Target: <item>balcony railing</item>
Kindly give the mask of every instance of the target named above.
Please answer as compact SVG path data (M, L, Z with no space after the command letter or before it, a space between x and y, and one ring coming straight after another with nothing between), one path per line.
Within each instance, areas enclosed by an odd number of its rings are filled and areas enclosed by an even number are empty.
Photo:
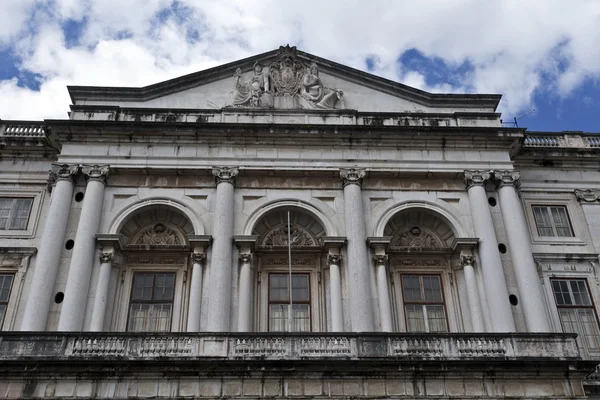
M180 360L209 358L238 360L243 359L293 360L330 359L340 358L344 359L467 360L494 358L508 360L532 359L541 360L580 359L580 354L573 334L387 334L383 333L363 334L258 334L170 333L166 334L144 333L35 333L11 332L0 335L0 357L2 361L35 359L68 360L87 358L120 358L130 360L149 360L166 357Z
M537 133L526 134L523 143L525 147L556 148L600 148L600 135L588 135L564 132L561 134L535 134Z

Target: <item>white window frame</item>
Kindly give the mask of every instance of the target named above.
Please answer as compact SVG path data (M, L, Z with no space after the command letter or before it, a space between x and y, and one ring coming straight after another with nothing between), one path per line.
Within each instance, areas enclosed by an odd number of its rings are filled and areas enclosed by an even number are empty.
M590 275L586 273L570 272L572 273L546 275L545 279L547 283L548 290L547 294L549 297L549 303L552 304L552 315L556 331L564 331L563 328L559 312L559 305L557 304L552 284L552 280L580 280L585 281L592 305L590 306L575 306L571 308L582 308L591 309L594 313L596 320L600 328L600 322L597 308L598 300L598 293L594 293L594 281L590 279ZM584 344L577 338L580 347L591 356L600 357L600 352L590 352ZM564 308L569 309L569 307L565 307Z
M269 332L269 277L271 273L284 274L289 274L287 253L264 253L258 255L258 268L255 298L258 299L255 306L254 330L260 332ZM311 332L319 332L326 331L327 327L325 319L325 314L326 300L322 286L320 282L322 260L320 255L307 253L303 254L293 255L293 259L311 259L311 265L292 265L292 273L304 273L309 275L310 299ZM276 265L269 265L264 262L270 259L284 260L286 264Z
M0 238L6 237L15 238L34 238L38 227L41 213L42 205L46 192L45 190L38 190L36 191L32 190L13 188L15 189L4 190L0 191L0 198L27 198L32 200L28 223L27 224L26 229L18 230L12 230L0 229Z
M464 330L462 322L458 299L458 290L455 280L456 280L454 272L450 267L450 258L445 256L413 256L406 253L392 253L389 258L390 272L392 277L393 313L396 331L408 333L404 308L404 300L402 290L402 275L438 275L440 276L447 322L448 332L460 332ZM440 260L440 266L415 265L409 266L395 264L395 260L401 260L407 257L417 260L422 260L424 264L432 260Z
M171 273L175 273L175 282L171 326L170 332L180 332L185 331L187 318L189 295L189 280L184 281L188 266L188 257L166 253L163 257L176 258L181 258L181 264L161 264L155 263L143 264L127 264L127 256L125 259L125 263L121 272L122 276L117 289L115 307L111 324L113 331L122 332L127 331L131 294L133 286L133 279L134 273L158 273L162 272ZM149 253L148 258L161 258L161 254Z
M536 225L536 230L541 237L543 237L539 233L540 228L539 221L536 220L536 214L535 209L541 209L545 210L550 221L550 225L542 228L551 228L553 235L542 235L545 237L559 237L564 238L575 237L575 234L574 234L570 216L566 205L560 204L548 205L544 205L532 204L532 211L534 216L534 220ZM555 209L563 209L565 214L570 235L564 236L558 234L558 228L559 228L556 224L552 211L553 207Z
M587 231L587 227L583 226L581 222L584 218L581 208L574 195L567 193L555 193L521 192L523 207L530 233L531 240L534 245L554 244L575 245L579 246L591 243L591 239ZM538 232L538 228L533 211L533 206L564 206L568 216L573 236L571 237L549 236L540 236Z

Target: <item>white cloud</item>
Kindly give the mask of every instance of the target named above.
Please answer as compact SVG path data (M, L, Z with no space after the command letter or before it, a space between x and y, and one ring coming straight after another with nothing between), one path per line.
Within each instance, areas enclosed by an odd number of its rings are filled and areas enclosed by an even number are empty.
M587 79L600 77L600 2L592 0L505 0L492 2L475 0L440 0L418 1L372 0L368 2L353 0L306 0L294 3L270 0L97 0L7 0L0 18L0 43L22 58L19 68L43 76L39 92L20 87L16 79L1 81L0 118L65 118L69 102L65 85L146 85L272 49L286 43L295 44L302 50L358 68L366 69L365 59L370 55L376 58L374 73L426 90L462 92L504 93L503 110L510 116L533 107L533 94L540 90L566 97ZM428 86L423 71L412 71L397 63L398 56L413 47L429 57L438 57L454 67L469 61L474 70L460 77L459 84ZM86 23L75 46L68 47L60 25L69 19Z

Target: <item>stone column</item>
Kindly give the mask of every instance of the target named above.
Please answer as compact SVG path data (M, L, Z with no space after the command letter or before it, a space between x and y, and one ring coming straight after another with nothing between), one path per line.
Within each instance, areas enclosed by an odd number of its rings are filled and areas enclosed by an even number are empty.
M345 228L347 233L347 269L348 273L352 330L354 332L370 332L374 330L373 312L371 299L369 262L366 242L364 214L363 210L361 186L366 171L357 169L341 169L340 174L343 181L344 197Z
M55 185L52 194L40 243L24 313L20 331L41 331L45 329L49 310L53 300L52 298L61 252L64 247L64 242L74 186L73 180L80 168L75 165L64 165L54 168L51 172L51 180L55 180Z
M331 313L331 332L344 332L344 326L342 296L341 283L340 266L342 258L341 254L333 254L331 253L327 255L327 263L329 267L330 277L330 291Z
M233 234L234 202L234 181L239 172L236 168L216 167L212 172L216 179L215 211L213 221L213 243L210 268L210 295L207 330L211 332L229 332L230 320L231 297Z
M475 257L472 255L461 255L460 260L460 265L463 269L465 284L467 291L467 296L469 304L469 309L471 318L473 332L485 332L484 324L479 295L474 268Z
M508 292L494 228L484 185L490 178L490 171L465 171L465 180L467 187L471 211L475 232L479 239L478 244L484 283L488 299L490 313L493 317L492 322L494 332L515 332L515 326L508 297Z
M518 172L509 170L510 171L495 171L495 177L499 183L498 191L503 221L508 241L508 247L510 254L521 300L521 306L523 310L528 332L550 332L551 329L540 280L538 276L537 267L532 254L530 233L524 214L522 205L516 190L520 183L520 176Z
M200 332L200 324L202 297L203 263L206 258L206 254L203 252L195 252L191 254L192 268L192 275L190 289L189 307L187 325L187 332Z
M252 332L252 300L253 288L252 265L253 255L249 252L239 253L240 268L239 273L239 297L238 320L238 332Z
M83 327L84 316L88 296L96 244L96 236L98 232L104 199L104 191L109 171L109 166L83 166L82 171L88 180L77 230L68 274L64 300L58 326L58 331L81 331Z
M385 254L374 254L373 258L375 262L376 270L378 297L380 314L381 328L383 332L393 332L393 324L388 284L387 271L388 256Z
M112 268L112 263L114 255L113 252L102 252L100 255L100 260L101 264L97 282L96 293L94 300L91 324L90 325L90 331L95 332L99 332L104 330L104 324L110 280Z

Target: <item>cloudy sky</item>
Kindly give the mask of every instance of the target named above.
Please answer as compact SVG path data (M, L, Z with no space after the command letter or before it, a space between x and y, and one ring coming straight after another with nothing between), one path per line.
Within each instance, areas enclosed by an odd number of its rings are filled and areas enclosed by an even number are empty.
M534 130L569 130L600 131L600 0L305 0L301 1L255 0L2 0L0 19L0 119L65 118L70 103L66 85L143 86L274 49L289 43L305 51L428 91L467 93L500 93L504 95L500 108L506 120L535 108L535 112L519 118L519 125Z

